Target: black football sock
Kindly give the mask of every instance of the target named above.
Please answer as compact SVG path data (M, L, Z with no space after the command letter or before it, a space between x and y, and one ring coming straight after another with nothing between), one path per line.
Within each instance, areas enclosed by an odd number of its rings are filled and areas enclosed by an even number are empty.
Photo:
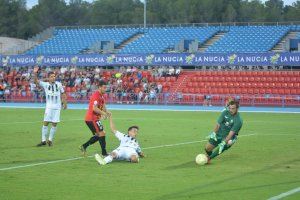
M102 155L107 155L106 146L106 141L105 136L101 136L100 138L99 136L99 143L101 147L102 151Z
M100 138L96 135L95 135L91 137L87 142L82 145L85 149L90 145L91 145L98 141L99 139Z

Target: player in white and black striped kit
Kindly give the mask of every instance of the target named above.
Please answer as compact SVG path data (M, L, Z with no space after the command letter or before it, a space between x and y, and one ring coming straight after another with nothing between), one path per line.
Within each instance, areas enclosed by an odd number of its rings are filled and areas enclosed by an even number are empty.
M113 161L114 160L123 160L128 161L134 163L138 163L139 161L139 157L145 157L145 156L140 147L136 138L139 129L138 126L132 126L128 128L128 134L124 134L116 130L115 126L112 119L112 114L109 112L110 127L112 132L113 132L120 142L120 143L119 147L112 151L112 153L104 158L98 154L95 154L95 158L97 162L101 165L104 165L109 163Z
M48 82L40 81L39 81L37 77L37 73L39 69L39 67L35 67L34 70L34 81L36 85L39 85L44 89L46 98L46 106L42 130L42 138L41 142L36 146L40 147L43 146L47 144L52 147L55 133L57 129L57 125L60 121L60 112L62 105L65 110L67 107L66 95L65 95L63 87L61 83L57 81L55 81L56 77L54 73L52 72L48 73ZM52 122L52 127L51 127L48 139L47 141L48 129L48 124Z

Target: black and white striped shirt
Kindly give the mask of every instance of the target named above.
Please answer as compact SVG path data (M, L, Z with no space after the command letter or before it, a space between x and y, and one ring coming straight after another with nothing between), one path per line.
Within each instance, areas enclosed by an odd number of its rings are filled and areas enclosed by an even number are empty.
M64 91L63 87L61 83L56 81L52 84L51 84L48 82L39 81L39 83L43 88L45 92L46 100L46 108L53 109L61 109L61 93L64 93Z

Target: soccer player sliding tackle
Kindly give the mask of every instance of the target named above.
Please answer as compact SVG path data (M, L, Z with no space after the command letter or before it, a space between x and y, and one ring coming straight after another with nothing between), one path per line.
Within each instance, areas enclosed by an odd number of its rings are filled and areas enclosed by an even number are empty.
M97 162L101 165L105 165L113 161L114 160L123 160L128 161L134 163L138 163L139 161L139 157L145 157L145 156L140 147L136 138L137 135L139 130L138 126L132 126L128 128L128 133L124 134L116 130L112 117L112 115L109 111L109 115L110 127L112 132L120 142L120 143L119 147L114 150L113 150L111 154L104 158L98 154L95 154L95 158Z
M242 118L241 119L239 112L238 114L239 105L238 101L233 100L228 103L228 107L224 110L218 120L213 132L210 134L208 142L206 145L205 149L208 159L208 163L212 159L219 155L230 148L237 140L237 137L243 123Z

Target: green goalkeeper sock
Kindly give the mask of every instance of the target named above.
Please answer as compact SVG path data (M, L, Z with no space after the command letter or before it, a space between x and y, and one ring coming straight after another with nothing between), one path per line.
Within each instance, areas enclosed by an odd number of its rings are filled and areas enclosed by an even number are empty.
M219 151L219 146L218 146L214 148L210 156L209 155L210 159L212 159L218 156L219 154L220 156ZM232 146L225 145L225 146L222 152L220 153L222 153L230 148Z

